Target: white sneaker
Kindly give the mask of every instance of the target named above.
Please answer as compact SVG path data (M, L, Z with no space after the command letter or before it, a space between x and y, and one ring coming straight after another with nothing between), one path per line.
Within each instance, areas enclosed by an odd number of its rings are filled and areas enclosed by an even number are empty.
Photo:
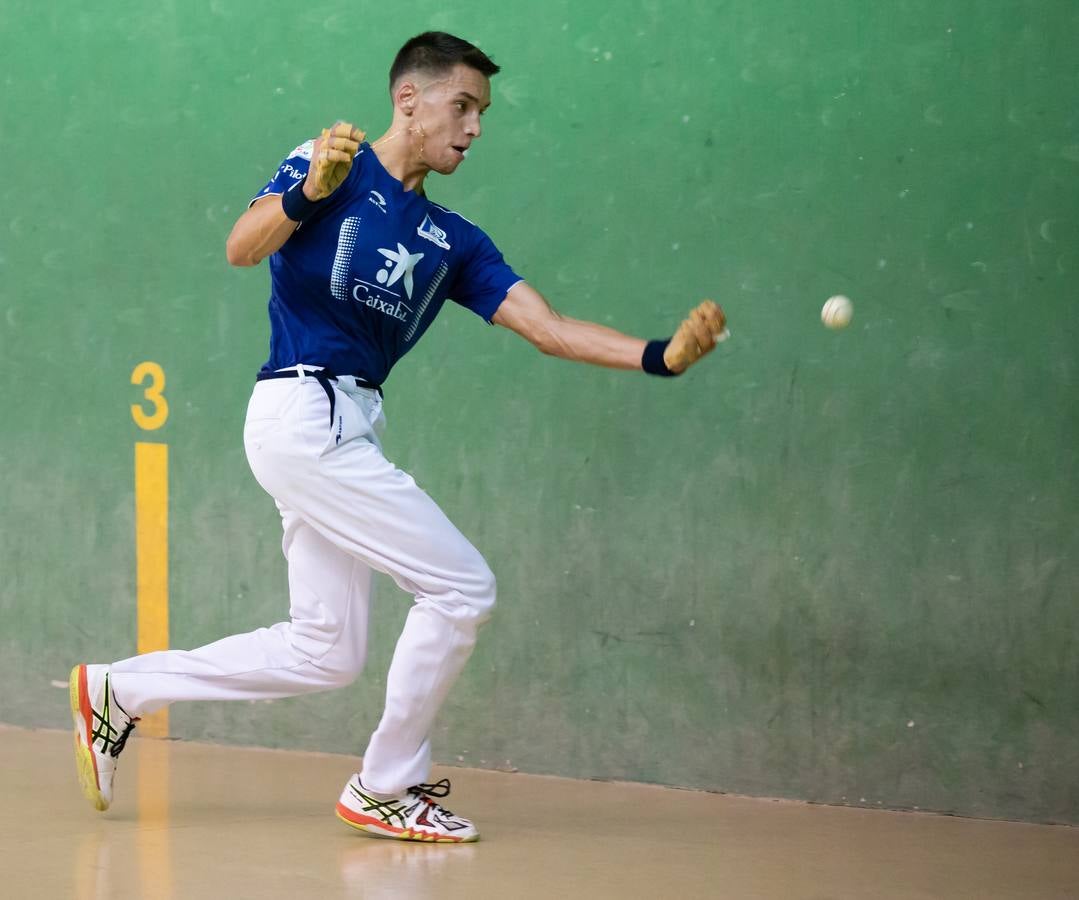
M103 811L109 808L112 798L112 790L116 761L138 719L130 717L117 702L111 690L108 665L82 665L72 668L69 680L70 700L75 729L74 746L78 778L84 794L97 809Z
M473 842L480 837L472 822L447 810L433 799L446 797L450 792L450 782L446 778L434 784L422 784L410 788L401 796L387 801L372 796L362 784L358 774L354 774L347 783L336 806L336 814L346 824L374 835L404 840L450 843Z

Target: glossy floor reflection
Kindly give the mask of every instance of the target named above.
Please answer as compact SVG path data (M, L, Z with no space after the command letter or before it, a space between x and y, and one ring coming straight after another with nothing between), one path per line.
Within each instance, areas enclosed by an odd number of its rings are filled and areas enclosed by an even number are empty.
M333 816L334 801L356 762L349 757L230 748L146 739L132 741L123 755L113 809L98 814L84 801L76 784L68 733L0 727L2 814L0 818L0 853L4 860L4 896L89 900L220 898L364 898L370 900L421 898L791 898L1079 898L1079 829L801 805L633 785L597 783L462 769L437 770L453 779L452 807L476 819L484 839L472 846L416 845L373 839L348 829Z

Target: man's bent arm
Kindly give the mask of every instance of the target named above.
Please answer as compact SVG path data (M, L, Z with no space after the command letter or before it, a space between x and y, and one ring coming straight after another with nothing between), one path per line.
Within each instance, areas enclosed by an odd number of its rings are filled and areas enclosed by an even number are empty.
M237 220L226 242L226 255L230 264L238 266L252 266L279 250L295 231L299 223L313 212L316 203L333 193L346 179L365 134L351 124L339 121L330 129L323 129L320 137L314 140L311 155L312 161L299 192L293 188L288 195L272 194L259 198Z
M297 227L298 223L287 217L282 206L282 195L276 194L262 197L241 215L235 224L226 242L226 254L229 264L236 266L253 266L282 247Z
M534 288L522 281L512 287L492 318L493 323L508 328L523 337L544 353L559 358L619 369L640 370L646 342L601 325L564 316L554 310L542 295Z

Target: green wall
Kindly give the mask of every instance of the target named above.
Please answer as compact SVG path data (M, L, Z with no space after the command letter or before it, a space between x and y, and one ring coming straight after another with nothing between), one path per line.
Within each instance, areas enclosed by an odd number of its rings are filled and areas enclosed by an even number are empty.
M1079 823L1079 327L1079 8L1070 0L969 5L958 0L697 2L410 3L76 2L9 0L0 11L0 125L8 160L0 188L0 354L4 517L0 541L0 721L50 727L69 722L62 682L76 660L107 661L134 653L133 442L148 437L170 445L172 643L185 648L280 619L288 608L276 513L247 470L240 441L246 397L266 351L268 271L229 269L222 245L236 215L293 146L340 116L379 134L390 121L384 76L396 47L420 29L446 28L478 42L503 65L481 143L457 176L431 183L430 194L485 225L512 263L563 311L649 337L664 334L703 295L724 303L734 336L703 366L675 382L557 362L452 307L388 382L389 455L414 474L485 554L499 576L501 606L439 724L435 756L446 762L863 805ZM386 580L379 582L368 674L347 691L268 704L174 706L172 729L181 738L359 752L379 715L386 663L408 601ZM164 367L171 419L149 437L132 423L130 372L143 359ZM838 334L819 325L819 306L834 292L854 298L855 322Z

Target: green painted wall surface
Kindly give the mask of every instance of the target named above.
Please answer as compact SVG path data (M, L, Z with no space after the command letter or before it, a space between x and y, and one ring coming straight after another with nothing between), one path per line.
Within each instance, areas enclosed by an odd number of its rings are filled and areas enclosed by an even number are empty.
M499 574L501 606L439 723L435 755L446 762L856 804L1079 823L1079 305L1079 7L1069 0L971 5L952 0L890 2L603 2L394 4L188 2L6 3L0 13L0 130L8 157L0 189L0 408L4 514L0 542L0 721L62 727L69 721L61 682L74 661L118 659L134 652L133 442L167 441L171 458L171 635L182 648L281 619L288 607L276 511L248 473L240 440L247 393L266 352L268 271L229 269L222 246L233 221L289 149L340 116L380 134L390 119L384 76L396 47L419 30L444 27L477 41L503 65L481 143L457 176L431 182L431 195L484 225L514 265L563 311L648 337L665 334L700 296L715 296L728 310L734 339L677 383L546 360L513 335L450 307L388 383L388 453L435 496ZM270 704L174 706L173 731L183 738L358 752L377 721L387 662L408 601L385 579L378 586L367 675L346 691ZM132 423L130 371L147 358L163 365L172 417L151 436ZM841 334L820 327L819 306L833 292L855 299L856 320Z

